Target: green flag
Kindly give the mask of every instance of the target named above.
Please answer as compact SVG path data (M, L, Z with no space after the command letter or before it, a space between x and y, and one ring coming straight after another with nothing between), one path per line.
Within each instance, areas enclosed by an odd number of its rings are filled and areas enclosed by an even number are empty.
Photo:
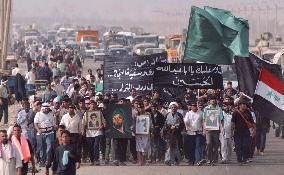
M197 61L214 64L232 64L234 56L245 57L249 57L249 52L248 48L249 44L249 39L248 35L249 29L247 21L243 19L233 16L229 11L208 7L201 9L197 7L192 7L191 12L188 29L186 46L184 56L186 61L187 59Z

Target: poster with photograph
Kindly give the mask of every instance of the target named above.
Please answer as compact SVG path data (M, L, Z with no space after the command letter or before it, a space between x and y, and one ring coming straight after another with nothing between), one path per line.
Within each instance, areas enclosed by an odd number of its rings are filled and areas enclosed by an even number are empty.
M137 116L136 121L136 134L141 134L145 135L149 134L150 126L150 116L148 115L139 115L141 116Z
M219 130L219 111L216 109L208 109L205 114L205 129L208 130Z
M132 133L130 128L132 125L132 109L130 104L122 104L124 105L118 104L110 104L106 106L106 108L103 113L106 118L107 125L106 130L106 136L109 138L130 138L132 137Z
M98 130L102 124L102 120L100 116L95 112L88 112L87 125L88 129L91 130Z

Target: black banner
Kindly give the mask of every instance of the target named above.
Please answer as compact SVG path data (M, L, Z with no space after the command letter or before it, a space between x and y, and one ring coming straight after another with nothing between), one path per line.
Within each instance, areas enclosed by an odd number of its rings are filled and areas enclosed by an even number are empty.
M212 64L200 63L174 63L176 64L170 63L157 63L155 67L154 82L154 87L157 88L181 87L187 88L204 89L223 89L223 80L221 67L217 65Z
M153 79L155 66L156 62L167 62L167 53L165 52L157 54L150 55L124 58L110 57L106 57L104 61L104 92L117 93L119 97L125 97L129 96L129 89L135 88L138 94L144 94L153 90Z

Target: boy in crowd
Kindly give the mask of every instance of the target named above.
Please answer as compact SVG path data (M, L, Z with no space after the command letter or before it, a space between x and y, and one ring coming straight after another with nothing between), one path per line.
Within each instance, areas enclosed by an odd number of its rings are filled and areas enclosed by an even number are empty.
M70 132L66 130L62 132L62 145L61 145L57 147L55 152L55 156L52 169L55 170L56 170L56 175L76 175L76 169L79 169L80 167L80 156L77 151L76 146L72 144L70 144Z

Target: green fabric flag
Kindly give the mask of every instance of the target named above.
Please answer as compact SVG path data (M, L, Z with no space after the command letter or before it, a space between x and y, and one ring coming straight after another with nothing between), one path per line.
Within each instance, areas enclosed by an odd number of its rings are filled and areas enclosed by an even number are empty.
M229 11L208 7L206 7L203 9L193 6L191 9L191 13L189 23L185 50L184 55L184 60L191 60L203 62L213 64L223 64L227 65L233 63L234 56L245 57L249 57L249 26L247 21L243 19L233 16Z

